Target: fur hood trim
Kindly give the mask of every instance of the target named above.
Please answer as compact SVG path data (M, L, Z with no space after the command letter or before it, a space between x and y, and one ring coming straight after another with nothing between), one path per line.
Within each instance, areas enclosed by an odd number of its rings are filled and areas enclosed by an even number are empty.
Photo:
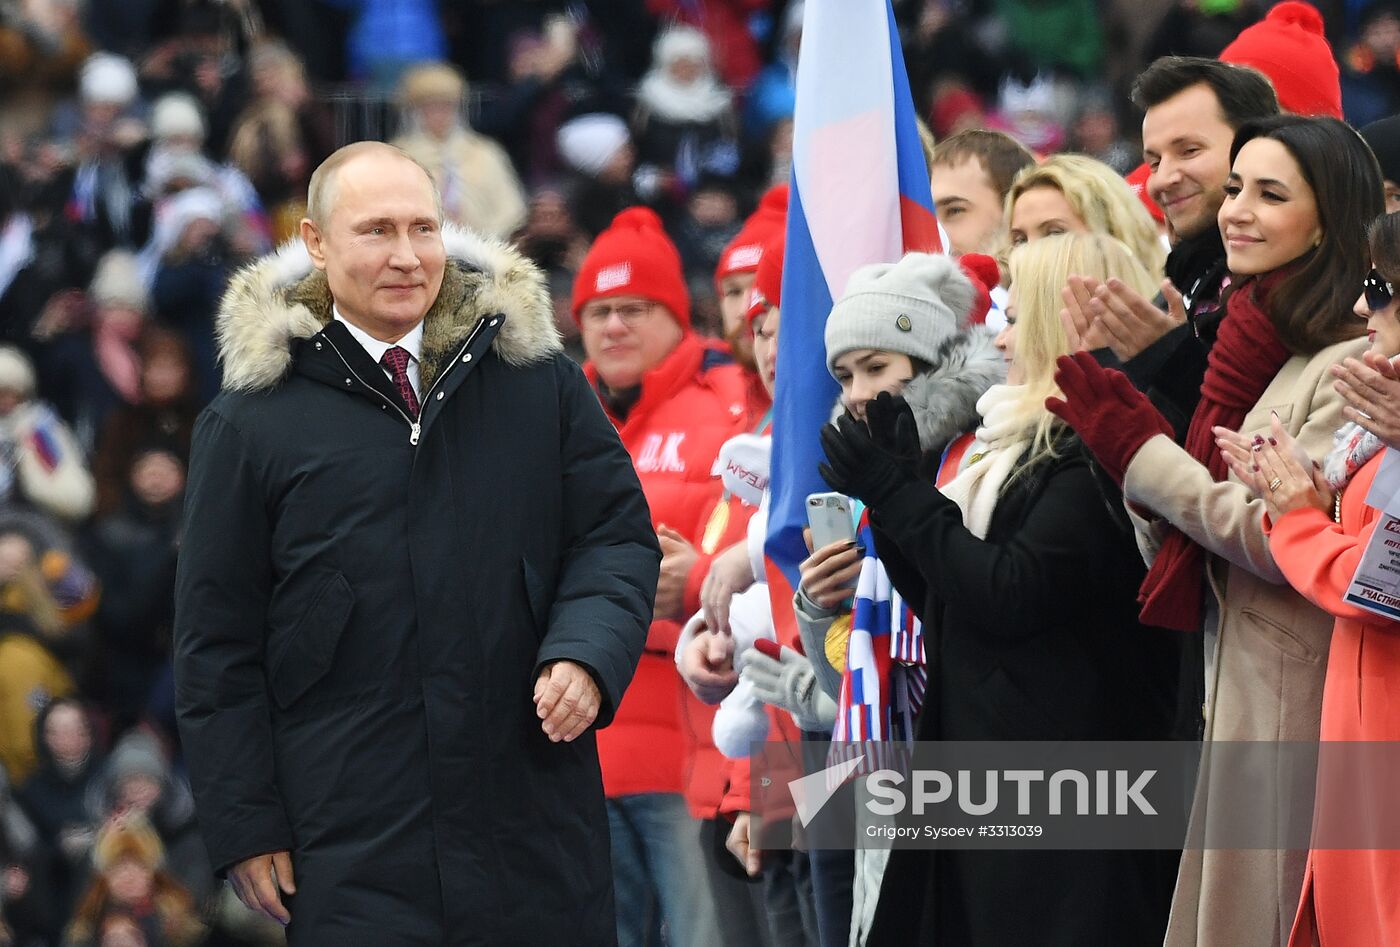
M426 389L481 317L502 313L506 319L492 345L497 355L508 364L519 367L546 359L563 350L543 272L516 250L499 241L447 224L442 231L448 258L439 295L425 318L420 377ZM325 274L315 270L302 241L296 238L231 276L215 322L225 390L254 391L275 387L287 376L292 362L292 340L313 337L332 317L332 301Z
M917 423L921 445L925 451L941 451L951 439L976 428L981 421L976 403L991 386L1005 382L1006 363L995 347L996 333L988 327L972 326L949 337L940 345L931 370L917 376L906 385L903 396L912 409Z

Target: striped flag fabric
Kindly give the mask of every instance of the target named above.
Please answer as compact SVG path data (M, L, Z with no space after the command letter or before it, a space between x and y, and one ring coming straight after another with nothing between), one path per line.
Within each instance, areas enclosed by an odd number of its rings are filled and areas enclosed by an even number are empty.
M820 428L829 418L840 390L825 368L824 320L855 269L871 263L896 261L908 251L941 252L942 247L903 57L890 0L808 0L804 9L802 44L797 72L792 175L782 287L782 328L779 334L771 480L773 491L765 551L767 575L779 641L797 639L791 601L798 582L797 566L808 554L802 537L807 494L828 490L818 473Z
M839 772L859 775L882 768L898 769L898 763L907 758L908 746L915 736L915 725L924 695L927 679L921 622L895 589L874 550L873 538L867 525L858 534L866 550L856 588L836 720L827 757L828 768L863 756L857 768Z

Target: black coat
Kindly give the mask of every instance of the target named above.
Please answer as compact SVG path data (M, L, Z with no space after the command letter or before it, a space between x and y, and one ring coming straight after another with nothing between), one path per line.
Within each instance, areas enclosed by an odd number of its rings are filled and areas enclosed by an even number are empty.
M871 515L877 550L895 586L910 603L921 603L930 678L916 733L920 741L1077 741L1166 739L1171 725L1180 635L1138 625L1136 594L1144 569L1118 498L1106 495L1076 440L1061 439L1058 455L1011 482L995 507L984 542L965 529L959 507L931 487L909 486ZM1176 852L960 850L921 851L895 849L886 870L870 945L933 943L974 947L1012 945L1157 945L1162 941L1175 873Z
M513 252L474 237L449 233L450 260L442 291L424 323L421 437L413 430L388 379L331 313L325 279L315 273L288 290L278 273L305 271L304 251L260 264L234 277L220 314L226 386L196 427L176 596L177 711L199 815L213 864L223 868L258 853L291 849L298 892L288 901L292 947L612 943L615 935L607 820L593 733L556 745L544 737L530 697L543 664L565 658L589 668L604 695L598 726L607 725L639 660L651 613L660 555L631 462L578 367L562 355L538 271Z
M1212 226L1205 233L1178 242L1167 259L1166 272L1176 287L1190 299L1187 322L1171 330L1121 366L1110 350L1104 348L1093 353L1104 364L1122 369L1136 388L1144 392L1172 426L1176 442L1184 445L1191 419L1198 404L1210 353L1225 311L1221 299L1228 271L1222 237L1218 229ZM1204 655L1205 635L1187 635L1182 642L1178 694L1173 737L1186 740L1200 740L1204 732L1203 708L1205 704Z

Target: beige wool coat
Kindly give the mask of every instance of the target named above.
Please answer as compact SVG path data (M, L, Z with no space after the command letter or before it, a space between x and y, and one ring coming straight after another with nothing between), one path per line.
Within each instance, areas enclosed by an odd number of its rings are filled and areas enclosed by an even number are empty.
M1215 483L1206 469L1168 437L1159 435L1143 446L1125 471L1124 494L1127 503L1155 512L1161 519L1145 520L1130 507L1145 558L1153 560L1168 521L1209 552L1206 621L1218 626L1203 712L1205 743L1225 741L1317 741L1323 684L1333 619L1292 590L1274 561L1263 529L1264 503L1234 477ZM1271 947L1286 944L1299 901L1307 850L1206 848L1183 851L1165 947ZM1320 461L1332 446L1332 435L1343 423L1341 400L1328 367L1367 348L1365 339L1355 339L1288 360L1244 419L1240 431L1268 436L1272 411L1310 457ZM1264 813L1300 812L1283 780L1263 777L1241 787L1235 774L1232 785ZM1212 786L1218 799L1223 775L1204 766L1196 785L1191 814L1192 838L1202 838L1224 814L1211 808Z
M426 167L432 175L442 196L444 213L449 220L471 231L504 240L525 222L527 209L524 190L506 151L492 139L470 129L457 128L443 141L422 132L413 132L394 139L393 144L401 148Z

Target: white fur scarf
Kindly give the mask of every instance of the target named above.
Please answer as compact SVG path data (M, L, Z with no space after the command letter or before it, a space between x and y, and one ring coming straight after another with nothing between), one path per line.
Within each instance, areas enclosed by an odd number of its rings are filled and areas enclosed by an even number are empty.
M984 539L1002 487L1023 454L1032 433L1034 417L1027 418L1017 407L1023 393L1022 387L1002 384L990 387L977 402L977 409L984 422L976 431L976 441L969 450L967 466L942 489L943 494L955 502L962 512L964 525L979 539Z
M653 70L645 76L638 90L638 100L659 119L675 123L705 123L715 120L731 106L732 100L730 92L718 82L712 74L708 74L688 84L678 83L662 70Z

